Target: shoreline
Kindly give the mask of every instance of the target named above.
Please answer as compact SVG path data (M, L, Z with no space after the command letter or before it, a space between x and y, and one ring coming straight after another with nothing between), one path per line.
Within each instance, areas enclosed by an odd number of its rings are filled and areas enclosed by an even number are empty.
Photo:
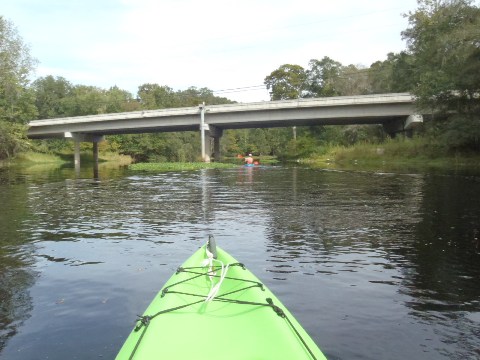
M453 155L448 155L439 152L433 157L431 152L426 154L413 154L407 151L403 151L396 146L395 152L388 148L389 144L361 144L360 146L342 147L332 147L324 154L285 162L286 164L293 163L307 167L338 170L354 170L396 172L436 172L440 171L453 172L458 171L480 173L480 154L467 154L457 153ZM114 153L104 153L100 155L100 162L118 163L120 165L128 165L133 170L142 170L153 171L190 169L229 167L236 164L229 161L212 163L177 163L173 162L159 163L134 163L131 157ZM20 153L16 158L0 160L0 168L12 166L51 164L65 165L73 161L73 154L47 154L32 152ZM81 163L86 164L93 163L92 155L86 153L82 153ZM259 157L261 163L278 163L269 156L263 160Z

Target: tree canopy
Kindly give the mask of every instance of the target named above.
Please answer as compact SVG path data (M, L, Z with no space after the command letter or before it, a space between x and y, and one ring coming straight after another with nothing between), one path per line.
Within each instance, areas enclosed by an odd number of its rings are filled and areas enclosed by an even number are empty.
M24 43L13 24L2 16L0 16L0 120L20 122L25 123L31 118L36 115L36 109L32 101L33 95L28 86L28 77L33 70L36 64L36 60L30 56L29 48Z
M34 68L36 60L30 56L29 49L24 43L17 30L11 22L0 16L0 159L13 156L19 151L25 149L27 144L25 137L25 130L22 125L36 116L37 112L34 102L34 93L28 86L28 77Z
M418 98L419 105L436 112L441 111L450 120L440 125L440 133L444 141L453 147L480 150L480 9L467 0L420 0L418 9L408 14L409 26L402 34L407 41L408 51L411 57L414 70L413 75L415 85L411 90Z
M445 110L455 110L459 112L471 112L470 106L478 106L480 86L480 8L473 6L469 0L420 0L418 9L408 14L409 26L402 34L408 45L408 50L412 57L414 69L415 86L413 90L423 104Z
M305 88L305 84L307 77L304 68L299 65L286 64L282 65L265 78L264 83L270 92L271 100L278 100L293 99L303 97L303 92Z

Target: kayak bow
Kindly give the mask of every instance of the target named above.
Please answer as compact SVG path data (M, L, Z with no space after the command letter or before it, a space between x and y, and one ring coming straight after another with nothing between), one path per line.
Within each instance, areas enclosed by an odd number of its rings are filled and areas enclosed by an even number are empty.
M266 286L240 263L222 249L215 246L212 236L209 242L194 253L176 272L166 283L137 322L117 356L117 360L126 359L285 359L326 359L318 347L294 317Z

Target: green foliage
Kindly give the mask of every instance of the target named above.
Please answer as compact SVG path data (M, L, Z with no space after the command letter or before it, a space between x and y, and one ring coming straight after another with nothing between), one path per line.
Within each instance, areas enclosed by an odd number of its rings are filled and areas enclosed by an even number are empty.
M32 140L31 142L32 150L35 151L46 154L62 154L73 153L74 149L73 141L68 141L61 139L53 138L55 139Z
M34 68L36 60L30 56L29 49L24 43L17 30L10 22L0 15L0 120L3 120L12 122L25 123L36 117L36 110L33 104L31 91L27 88L29 75Z
M72 92L73 90L73 85L64 78L60 77L47 76L42 78L39 78L33 82L31 87L35 93L35 102L38 112L38 118L43 119L65 116L69 116L65 104L65 99L70 96L73 96Z
M420 0L418 10L409 13L409 28L402 33L407 42L409 50L414 57L414 64L417 69L417 86L414 90L422 104L447 111L452 110L463 112L468 112L478 110L478 93L480 89L480 48L478 42L480 38L480 8L470 5L471 1L461 0L446 0L442 1ZM475 109L469 109L473 103Z
M312 59L309 63L309 67L306 72L307 76L307 81L306 88L307 92L306 97L327 97L341 95L340 91L338 87L342 69L342 64L328 57L325 57L320 60Z
M138 90L138 98L143 109L158 109L165 108L188 107L197 106L204 102L210 105L234 103L230 100L222 97L216 97L210 89L206 88L201 88L191 87L185 90L174 91L173 89L167 86L161 86L157 84L142 84Z
M104 95L106 99L106 113L113 113L135 111L140 110L141 106L139 102L135 99L133 97L131 93L115 86L104 92Z
M386 139L386 135L381 125L349 125L340 128L342 134L340 143L347 146L350 145L354 145L360 143L381 143Z
M449 117L449 120L442 124L442 131L440 135L440 139L453 150L472 151L480 152L480 114L456 114Z
M222 163L216 162L212 163L196 162L178 162L174 163L170 162L160 163L153 163L138 163L129 165L129 170L140 171L158 172L173 171L190 171L204 169L221 169L238 167L238 165L229 163Z
M61 156L49 154L39 153L40 152L26 151L28 152L23 152L16 156L16 160L18 160L23 163L28 163L28 162L37 164L41 163L45 164L46 163L55 163L60 164L68 162L63 158Z
M2 120L0 120L0 159L7 159L13 157L21 151L25 151L29 148L29 144L26 137L26 133L25 126L21 124L13 123Z
M250 132L250 150L258 155L269 154L271 153L271 149L266 137L265 132L263 129L252 129Z
M221 146L221 153L226 157L230 157L238 155L236 154L240 154L244 153L243 149L239 146L238 142L238 138L237 135L238 131L229 129L230 130L225 130L222 137Z
M354 147L341 145L328 145L324 147L324 151L316 156L310 157L309 163L315 163L319 164L323 163L350 164L360 164L383 165L387 163L406 164L412 164L416 162L423 164L430 164L438 158L440 163L447 163L452 161L452 157L447 148L440 141L432 141L424 137L415 137L413 138L402 138L388 139L383 143L379 144L371 143L357 143Z
M295 99L301 97L306 85L307 76L303 67L296 65L286 64L281 66L276 70L275 70L263 80L270 93L271 100L276 100Z
M178 102L182 105L179 106L197 106L203 102L208 105L227 104L234 103L234 102L224 97L220 97L214 96L213 91L207 88L203 88L189 87L188 89L176 92L176 97L178 98Z
M178 107L179 105L174 93L173 89L167 86L161 86L157 84L142 84L138 89L138 97L141 103L143 109L158 109L165 108Z
M107 136L108 142L112 142L119 152L130 156L137 161L149 161L153 162L176 161L187 162L196 161L199 156L200 141L199 134L195 132L174 132L170 133L134 134Z
M413 58L413 64L416 70L416 86L413 90L418 99L419 105L426 109L434 109L445 114L445 122L440 125L443 129L442 137L451 148L469 148L480 152L479 130L480 95L480 9L467 0L420 0L418 10L408 13L409 27L403 33Z
M337 81L336 88L339 94L346 96L355 95L364 95L372 93L372 86L370 81L368 77L368 70L362 67L358 67L353 65L350 65L341 67L340 75Z
M292 128L273 128L271 129L264 129L266 139L271 151L268 153L273 156L277 156L281 154L281 153L292 137Z
M388 53L386 61L378 61L372 64L368 70L368 76L372 94L373 93L384 93L409 92L413 90L416 84L414 75L415 74L412 55L405 52L401 52L397 54L393 53Z
M77 85L72 88L71 95L63 100L67 116L82 116L96 114L102 114L107 112L107 108L108 102L106 102L105 93L102 89L93 86Z
M270 91L271 100L277 100L303 98L310 97L326 97L348 95L359 95L372 93L372 83L369 77L368 69L352 65L344 66L339 62L325 56L320 60L314 59L310 60L307 70L298 65L286 64L281 66L265 78L264 83Z
M311 136L304 136L297 139L291 139L288 143L286 148L284 152L279 155L279 158L285 160L290 160L302 158L307 158L313 156L318 150L318 143L316 139Z
M221 152L226 157L232 157L239 154L244 155L249 153L253 153L258 156L265 155L275 156L280 154L284 150L292 136L292 128L268 128L266 129L254 129L228 130L224 132L221 143Z

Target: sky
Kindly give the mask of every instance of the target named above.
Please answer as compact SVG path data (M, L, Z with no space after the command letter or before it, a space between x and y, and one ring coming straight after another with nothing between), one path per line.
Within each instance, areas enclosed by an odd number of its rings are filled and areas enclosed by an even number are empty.
M49 75L61 76L73 84L89 85L107 89L113 86L129 91L135 96L140 85L150 83L168 86L174 90L184 90L192 86L209 88L216 95L240 102L269 101L269 95L264 85L264 78L283 64L295 64L307 68L311 59L321 59L326 56L345 65L369 66L376 61L385 60L389 52L399 52L407 48L400 33L408 27L408 20L403 15L418 8L416 0L196 0L0 0L0 14L15 25L20 36L30 49L30 54L39 61L33 79Z

